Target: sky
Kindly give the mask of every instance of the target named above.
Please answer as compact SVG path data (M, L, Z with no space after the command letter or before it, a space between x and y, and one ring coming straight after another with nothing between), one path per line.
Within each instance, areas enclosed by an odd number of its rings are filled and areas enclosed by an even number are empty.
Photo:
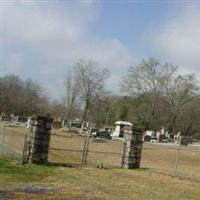
M42 86L46 95L51 99L58 99L64 95L64 79L68 70L73 68L73 67L79 59L92 60L97 61L99 68L107 68L111 71L111 76L107 83L107 88L114 94L120 94L120 83L123 77L125 77L130 66L136 66L143 59L154 57L158 59L162 62L168 62L178 66L180 74L189 73L193 73L200 77L200 1L148 1L114 0L95 1L89 0L85 1L59 0L37 0L33 1L29 0L23 1L0 0L1 2L1 76L14 73L24 79L30 78L40 83Z

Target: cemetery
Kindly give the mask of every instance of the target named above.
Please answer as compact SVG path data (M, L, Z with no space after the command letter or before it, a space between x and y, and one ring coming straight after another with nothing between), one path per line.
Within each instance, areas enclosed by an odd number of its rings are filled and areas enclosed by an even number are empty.
M0 0L1 19L0 34L0 152L0 200L200 200L200 36L200 0L189 1L129 0L15 0Z
M144 183L152 184L158 187L161 181L165 185L166 191L170 190L169 180L173 186L175 179L171 178L174 176L182 177L180 181L182 187L176 187L177 195L181 195L182 190L187 191L187 187L188 181L198 181L200 177L199 170L200 157L199 156L200 146L182 145L179 151L180 157L177 164L175 161L177 154L177 144L158 143L144 142L144 130L135 128L129 125L123 125L123 137L119 137L113 136L111 128L98 129L93 126L86 131L81 132L82 126L74 124L69 127L57 126L54 128L53 119L48 117L37 116L28 118L28 123L21 122L21 125L13 126L5 126L5 124L11 124L9 117L5 117L1 118L0 126L3 130L0 135L1 145L6 146L19 155L20 161L18 168L22 171L21 173L31 181L33 176L28 178L31 175L26 172L32 164L31 172L41 170L42 175L46 172L47 176L41 179L49 183L45 187L39 184L41 178L34 176L38 187L28 186L27 185L23 191L30 191L38 190L37 194L22 193L34 199L39 193L44 198L49 198L58 195L64 199L66 194L72 198L83 198L78 194L85 195L84 191L87 187L89 180L92 190L103 185L109 188L110 183L114 189L105 190L101 188L101 192L106 192L108 197L117 199L118 193L123 187L118 185L122 184L133 187L138 190L137 194L139 199L144 197L145 192L156 192L158 197L163 198L162 190L154 189L143 191L140 187L145 187ZM60 182L55 184L57 185L51 188L49 179L54 177L58 180L67 182L71 175L74 179L71 190L75 192L74 196L69 192L66 186L61 190ZM9 193L6 191L4 195L14 194L21 198L21 194L17 190ZM102 195L88 193L95 198L104 199ZM120 175L120 180L116 181L113 177ZM80 187L79 192L75 189L78 183ZM57 170L61 170L59 174L65 173L58 177ZM46 190L45 197L40 191ZM43 167L48 168L48 171L43 171ZM173 198L169 192L166 196ZM78 178L81 182L74 181ZM96 178L101 181L96 183ZM136 185L136 180L141 185ZM127 169L135 169L131 172ZM23 184L23 178L19 181ZM112 130L117 130L114 126ZM110 137L106 136L110 133ZM141 171L137 171L140 167ZM19 167L24 165L24 168ZM84 177L82 173L85 173Z

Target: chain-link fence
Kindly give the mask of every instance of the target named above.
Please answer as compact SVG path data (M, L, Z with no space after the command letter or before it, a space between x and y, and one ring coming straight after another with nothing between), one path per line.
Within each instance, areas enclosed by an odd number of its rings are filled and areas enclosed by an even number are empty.
M116 168L120 168L121 166L123 150L123 141L119 140L108 140L100 141L93 139L92 138L89 145L88 160L88 164L90 165L97 166L101 164L105 167L108 168L112 167Z
M77 134L62 133L58 130L53 130L52 132L49 150L49 156L48 158L49 162L76 165L81 165L83 161L84 150L87 155L86 162L89 166L95 166L102 164L108 168L117 168L121 167L123 144L123 140L97 140L90 138L88 148L84 149L84 147L86 136ZM200 145L191 145L185 146L166 143L161 144L159 143L144 143L141 158L141 168L161 173L177 176L200 180ZM24 138L28 130L23 127L4 127L0 125L0 154L15 157L21 159L23 150Z
M148 168L154 171L171 175L173 176L186 177L193 179L199 179L200 181L200 145L187 145L189 146L170 144L166 143L162 144L156 143L153 144L149 143L145 143L143 147L141 163L141 167L144 168Z
M21 161L22 160L22 156L24 141L25 133L26 135L27 131L24 127L4 127L1 123L0 125L0 154L4 156L14 158Z
M73 165L81 165L82 161L83 152L85 137L77 134L72 134L74 135L68 134L62 135L58 133L59 134L53 135L52 134L51 138L49 150L49 162L56 163L68 164Z
M73 136L69 134L70 135L60 135L59 133L55 135L52 135L51 140L49 151L49 161L52 162L72 164L78 165L82 164L86 164L92 166L97 166L102 163L106 167L121 167L121 162L123 146L123 141L117 140L97 140L91 137L87 138L87 136L74 134Z

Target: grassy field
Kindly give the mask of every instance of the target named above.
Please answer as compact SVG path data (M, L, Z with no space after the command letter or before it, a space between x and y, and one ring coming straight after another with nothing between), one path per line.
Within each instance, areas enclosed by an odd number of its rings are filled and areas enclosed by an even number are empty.
M119 168L121 159L121 155L108 155L93 153L89 153L88 161L89 165L85 167L78 165L71 167L55 166L53 165L41 166L30 164L22 166L20 162L20 155L23 144L24 134L28 131L23 128L1 128L0 139L1 145L6 143L11 150L19 156L15 156L10 157L4 153L0 158L0 182L1 188L0 195L0 199L67 199L81 199L96 199L121 200L125 199L142 200L181 200L190 199L199 200L200 194L200 167L200 158L198 146L192 146L184 147L180 153L180 158L178 168L180 174L189 178L183 178L173 177L165 174L173 174L175 157L176 157L177 147L173 145L145 144L142 157L141 169L135 170L124 170ZM51 141L51 147L63 148L68 149L82 150L84 137L70 137L60 137L64 134L54 129ZM50 150L49 160L53 162L71 163L80 164L82 153L76 153L61 151ZM90 147L90 151L116 152L120 154L122 149L122 141L117 140L103 143L97 143L91 142ZM94 166L100 162L104 162L106 169L98 169Z
M76 200L92 199L125 200L129 199L140 200L168 200L166 199L175 200L183 200L190 199L199 200L200 192L200 186L199 182L195 182L188 180L183 180L160 174L151 172L147 170L140 170L104 169L98 169L90 167L75 167L73 168L49 166L38 166L30 164L23 166L16 161L9 160L3 157L0 157L0 166L1 170L0 173L1 177L0 182L1 187L0 196L1 199L55 199L59 200L63 199Z

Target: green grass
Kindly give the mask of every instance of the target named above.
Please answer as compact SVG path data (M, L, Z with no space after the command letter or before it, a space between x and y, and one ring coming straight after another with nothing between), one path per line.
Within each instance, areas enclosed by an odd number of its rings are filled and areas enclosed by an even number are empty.
M21 200L29 199L33 200L40 199L45 200L49 199L62 200L68 199L83 200L91 199L112 200L165 200L199 200L200 192L200 186L199 182L193 182L189 180L182 180L159 174L152 172L147 169L130 170L116 169L99 169L88 167L76 167L72 168L56 166L46 166L30 164L22 166L19 161L10 159L0 155L0 180L1 190L6 191L12 191L12 198ZM15 188L26 187L31 186L53 187L57 190L52 193L42 194L32 194L24 192L16 192ZM1 198L1 192L0 194L0 200Z
M24 166L17 160L12 160L3 156L4 157L0 157L0 177L1 175L0 184L1 182L4 186L6 181L6 185L21 183L34 182L44 182L45 180L48 181L48 178L56 174L55 171L55 167L45 166L29 164Z
M13 150L12 150L10 146L1 145L0 143L0 155L4 156L5 158L9 158L13 160L21 161L22 159L22 155L21 155L17 153Z

